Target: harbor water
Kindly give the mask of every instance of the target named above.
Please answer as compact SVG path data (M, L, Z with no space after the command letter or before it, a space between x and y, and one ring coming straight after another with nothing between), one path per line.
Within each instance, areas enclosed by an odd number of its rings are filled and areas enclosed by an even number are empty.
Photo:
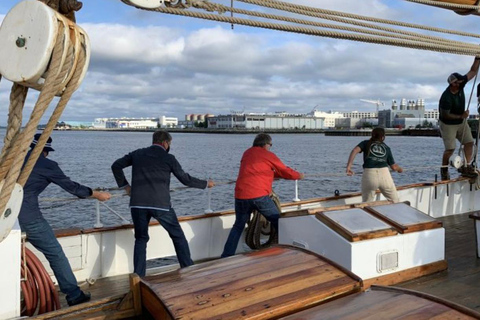
M352 177L345 175L345 167L350 151L361 141L369 137L327 137L322 134L272 134L273 144L271 151L278 155L285 164L306 174L306 179L299 182L299 199L333 196L336 190L341 194L360 191L363 154L357 155L353 170L359 173ZM52 135L54 152L50 153L49 158L59 163L66 175L78 182L94 188L112 188L116 186L110 167L116 159L138 148L150 146L152 137L152 132L56 131ZM244 151L252 145L255 134L226 134L174 133L170 152L174 155L187 173L202 179L211 178L220 184L211 190L211 210L218 211L232 209L234 204L234 183L227 183L236 180L241 157ZM391 173L397 186L414 183L435 181L435 174L439 174L443 145L440 137L416 137L388 136L385 141L392 150L396 162L405 169L404 173ZM76 227L83 228L92 228L96 221L95 200L59 201L74 198L57 186L51 184L41 196L41 206L45 216L55 229ZM178 215L194 215L203 214L208 206L207 190L183 188L172 174L172 204ZM122 196L123 191L112 191L114 197L105 204L131 222L128 204L129 196ZM293 181L279 180L274 182L274 189L283 201L291 201L295 196L295 185ZM102 220L104 226L120 225L123 221L101 204ZM130 178L131 169L125 169L126 175ZM1 130L0 134L2 141L6 130ZM458 175L451 167L452 178Z

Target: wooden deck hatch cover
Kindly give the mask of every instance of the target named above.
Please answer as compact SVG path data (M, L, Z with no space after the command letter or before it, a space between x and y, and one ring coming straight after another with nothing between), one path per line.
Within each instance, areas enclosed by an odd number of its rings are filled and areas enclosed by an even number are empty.
M314 253L291 246L278 245L270 248L204 263L162 274L141 278L141 292L143 306L157 319L269 319L290 314L341 296L359 292L362 286L362 280L342 267Z
M385 320L396 319L480 319L480 313L457 304L429 295L421 293L417 291L391 287L372 286L371 289L361 293L353 294L331 302L305 310L281 319L287 320L300 319L304 320L323 319L381 319Z
M397 231L392 226L377 218L360 208L353 208L353 209L330 211L320 212L316 214L316 218L321 221L350 242L360 241L365 240L389 236L396 235Z
M394 204L371 206L364 208L380 219L393 226L398 232L403 233L417 232L418 231L438 228L442 228L442 222L431 217L419 210L404 203L396 203Z

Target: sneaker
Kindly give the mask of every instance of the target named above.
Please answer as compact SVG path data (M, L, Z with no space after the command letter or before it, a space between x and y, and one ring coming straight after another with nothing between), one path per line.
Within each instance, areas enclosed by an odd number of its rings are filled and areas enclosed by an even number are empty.
M448 169L449 168L441 168L441 179L442 181L449 180L450 180L450 175Z
M73 306L76 305L89 301L91 298L91 294L88 292L84 292L82 291L79 297L76 298L71 300L67 299L67 302L69 306Z

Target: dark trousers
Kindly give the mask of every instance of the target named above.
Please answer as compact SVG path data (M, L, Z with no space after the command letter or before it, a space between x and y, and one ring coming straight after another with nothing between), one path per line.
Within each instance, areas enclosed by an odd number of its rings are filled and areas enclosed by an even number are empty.
M134 257L134 272L140 276L145 276L146 272L146 253L147 243L149 240L148 228L150 220L152 217L156 219L168 233L173 242L179 264L182 268L193 265L188 244L175 212L172 208L168 211L149 209L131 208L131 214L134 225L135 234Z
M266 218L271 223L272 227L278 230L278 221L280 214L277 207L269 195L257 198L249 199L235 199L235 208L236 220L230 232L221 257L226 257L234 255L239 241L246 224L249 220L251 214L255 209Z
M42 217L26 223L20 223L21 230L26 233L27 239L35 248L44 254L50 265L58 282L60 289L66 296L67 302L77 298L81 295L81 291L77 284L76 278L74 275L68 260L51 227L47 221Z

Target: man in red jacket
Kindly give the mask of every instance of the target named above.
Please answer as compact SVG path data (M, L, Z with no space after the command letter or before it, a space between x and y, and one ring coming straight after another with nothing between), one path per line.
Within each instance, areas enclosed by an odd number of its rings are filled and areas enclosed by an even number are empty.
M226 257L234 255L242 233L248 221L253 210L257 210L271 223L272 227L278 230L278 221L280 213L270 196L272 192L272 185L274 178L280 178L292 180L299 180L304 178L304 175L286 166L275 154L271 152L272 142L270 135L263 133L259 133L256 137L251 148L245 151L242 157L238 177L236 181L235 194L235 209L236 219L228 238L221 256Z

